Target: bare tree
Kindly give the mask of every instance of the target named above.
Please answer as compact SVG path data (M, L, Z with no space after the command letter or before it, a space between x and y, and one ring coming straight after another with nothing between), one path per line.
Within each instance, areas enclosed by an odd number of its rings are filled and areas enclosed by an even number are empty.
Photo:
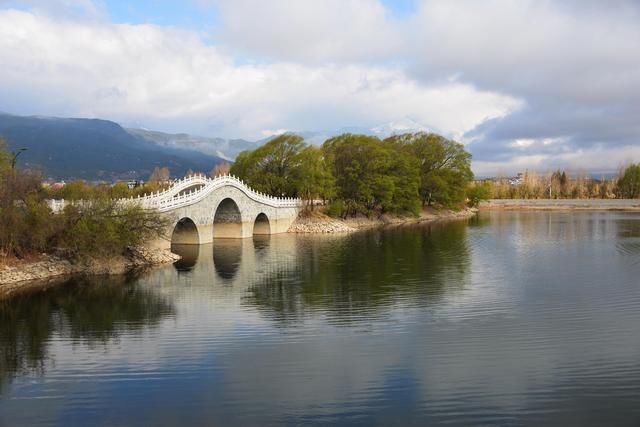
M163 183L169 181L170 177L170 170L166 167L160 168L156 167L153 172L149 178L149 181L152 182Z
M218 177L216 176L228 175L232 166L228 163L222 163L215 165L215 166L210 172L210 176L213 178Z

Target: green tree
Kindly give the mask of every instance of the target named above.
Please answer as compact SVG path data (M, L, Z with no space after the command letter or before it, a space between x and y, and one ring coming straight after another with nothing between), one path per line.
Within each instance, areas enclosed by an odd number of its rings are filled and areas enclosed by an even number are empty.
M410 152L402 145L392 140L382 141L375 136L344 134L325 141L322 148L326 162L335 179L336 187L336 198L342 202L332 204L331 212L341 212L345 215L359 213L370 214L374 211L417 214L419 210L418 185L418 164Z
M437 203L447 206L453 206L461 204L465 199L467 187L473 176L470 165L471 155L465 150L463 145L436 134L421 132L390 137L398 143L408 145L420 165L419 170L420 179L419 192L423 205Z
M59 198L72 201L85 200L93 199L96 193L93 187L84 181L80 180L76 180L68 183L57 192L56 197Z
M414 215L418 215L421 207L419 194L420 174L420 163L408 147L393 140L388 139L382 142L387 145L392 154L389 176L393 179L393 186L394 190L391 204L388 209L397 213Z
M333 193L333 178L326 166L323 152L316 147L305 144L302 137L292 134L285 134L276 137L264 145L252 151L244 151L239 154L230 170L231 174L235 175L247 182L255 190L279 197L300 197L306 200L310 201L316 198L330 198Z
M112 186L109 190L109 197L113 199L119 199L131 197L132 193L128 186L128 184L124 182L119 182Z
M307 206L313 209L313 200L318 199L326 200L332 198L335 193L335 180L327 166L321 149L314 146L306 146L298 155L298 161L299 167L295 169L295 172L292 177L295 183L297 195L307 202Z
M327 140L323 145L323 151L336 181L337 197L345 201L346 214L369 213L375 208L391 202L393 194L393 180L387 175L391 164L391 152L384 147L379 139L375 137L363 135L344 134Z
M276 137L267 143L253 151L245 151L240 153L231 169L231 174L235 175L249 183L255 190L279 197L298 197L298 186L295 178L300 175L300 154L306 146L302 137L292 134L284 134Z
M629 165L624 171L621 178L618 181L618 194L620 198L640 198L640 163Z

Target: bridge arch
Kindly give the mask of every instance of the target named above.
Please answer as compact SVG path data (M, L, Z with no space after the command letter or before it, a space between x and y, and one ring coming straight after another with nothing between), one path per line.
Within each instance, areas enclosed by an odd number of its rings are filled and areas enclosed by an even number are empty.
M219 203L215 211L213 225L213 238L242 238L242 218L240 210L237 203L231 198L227 197Z
M261 211L256 217L254 222L253 231L253 235L271 235L271 228L269 219L265 213Z
M198 228L194 221L188 217L184 217L178 220L173 229L171 240L171 245L196 245L200 244L200 238Z

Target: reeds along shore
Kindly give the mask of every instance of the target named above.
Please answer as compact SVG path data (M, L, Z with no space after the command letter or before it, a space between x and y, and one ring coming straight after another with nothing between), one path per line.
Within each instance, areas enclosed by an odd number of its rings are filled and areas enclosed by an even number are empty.
M619 172L618 176L595 178L583 173L574 173L558 170L553 172L541 173L533 171L527 171L512 178L500 177L484 181L475 185L485 185L490 199L629 199L640 198L640 164L631 164Z

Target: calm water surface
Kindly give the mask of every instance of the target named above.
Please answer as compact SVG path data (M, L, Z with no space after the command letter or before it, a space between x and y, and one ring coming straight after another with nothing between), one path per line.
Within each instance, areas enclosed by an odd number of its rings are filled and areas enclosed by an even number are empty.
M114 426L338 424L351 425L422 425L433 423L460 425L640 425L640 215L628 213L536 213L506 212L484 214L467 222L414 226L364 232L346 236L275 236L261 240L225 241L187 250L181 263L138 276L76 280L50 290L9 300L0 305L0 426L77 425Z

